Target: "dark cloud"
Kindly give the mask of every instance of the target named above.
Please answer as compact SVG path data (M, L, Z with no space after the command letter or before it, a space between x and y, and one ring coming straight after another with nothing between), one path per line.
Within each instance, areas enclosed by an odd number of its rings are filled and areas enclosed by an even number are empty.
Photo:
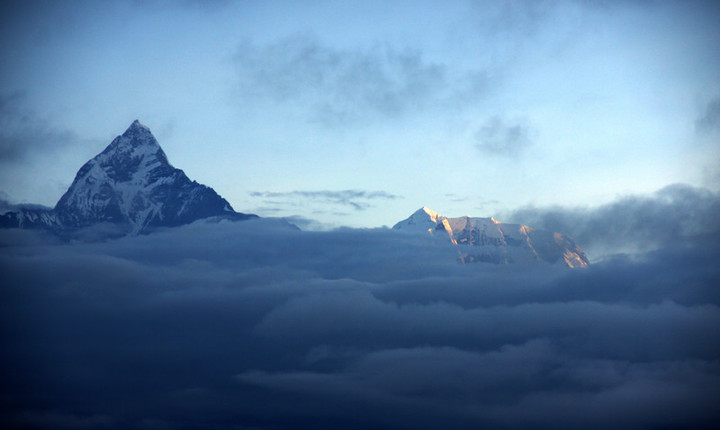
M478 142L475 146L483 153L501 156L514 157L519 155L534 143L531 138L532 130L530 126L520 121L507 121L498 116L495 116L487 121L478 131L476 135Z
M37 153L45 153L78 141L74 133L54 127L46 120L24 106L25 95L21 91L8 94L0 94L0 163L14 163Z
M241 222L198 223L141 236L96 243L48 244L37 231L0 230L0 304L1 422L4 428L460 428L713 428L720 418L716 405L720 395L720 275L720 234L689 226L679 242L661 241L654 251L605 259L584 270L486 265L457 265L455 250L428 237L385 229L303 232L271 219ZM656 205L665 198L667 210L683 202L701 211L715 204L716 195L692 188L674 187L645 200ZM661 210L644 219L662 235L666 228ZM585 225L596 219L598 211L586 213ZM627 242L645 237L630 234ZM613 204L628 207L628 199Z
M714 133L720 133L720 97L716 97L707 104L704 111L695 123L696 130L701 133L711 134Z
M482 72L451 72L445 65L428 62L419 51L407 49L398 51L388 47L359 50L342 50L323 44L311 36L294 36L261 47L248 42L240 45L235 56L243 97L254 96L285 104L292 102L311 110L310 119L330 126L381 117L402 115L407 112L418 112L429 106L441 104L465 104L475 101L485 90L488 80Z
M310 200L334 205L347 206L357 210L364 210L373 206L368 201L380 199L391 200L400 198L400 196L381 191L347 190L321 190L319 191L264 192L255 191L250 193L251 196L265 199L269 203L282 206L293 205L300 201Z
M561 232L570 236L592 256L599 257L603 254L653 249L664 246L683 246L684 241L693 236L720 232L720 195L709 190L676 183L666 187L651 195L637 195L624 197L614 202L593 208L567 208L559 207L545 208L527 207L503 215L503 219L514 222L518 222L538 228Z

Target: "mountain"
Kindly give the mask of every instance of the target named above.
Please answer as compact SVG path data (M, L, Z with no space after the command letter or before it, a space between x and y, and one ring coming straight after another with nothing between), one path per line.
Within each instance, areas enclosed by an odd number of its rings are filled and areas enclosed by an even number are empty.
M444 238L457 247L462 262L487 262L502 264L548 263L571 267L587 267L589 262L583 250L576 245L569 237L559 233L536 229L520 224L505 224L492 218L465 217L449 218L423 207L404 220L394 225L393 229L407 232L427 234Z
M82 166L71 185L53 209L25 208L0 215L0 227L43 228L55 231L68 231L105 223L120 225L132 234L148 231L153 228L178 226L209 217L221 217L236 220L252 219L258 216L235 212L229 203L209 187L190 180L181 169L173 167L168 161L166 155L149 129L136 120L123 134L117 137L100 153Z

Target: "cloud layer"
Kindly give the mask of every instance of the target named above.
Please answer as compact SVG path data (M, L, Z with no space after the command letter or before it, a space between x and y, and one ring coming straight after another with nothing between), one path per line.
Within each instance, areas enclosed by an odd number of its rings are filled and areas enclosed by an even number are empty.
M1 420L6 427L73 428L381 428L711 428L720 418L715 406L720 395L720 271L717 266L720 244L718 231L681 235L679 242L662 241L653 252L610 258L582 271L457 264L454 251L427 238L384 229L301 232L269 219L236 223L198 223L149 235L93 244L47 244L37 232L5 230L0 234L2 363L3 372ZM710 205L715 196L691 194Z

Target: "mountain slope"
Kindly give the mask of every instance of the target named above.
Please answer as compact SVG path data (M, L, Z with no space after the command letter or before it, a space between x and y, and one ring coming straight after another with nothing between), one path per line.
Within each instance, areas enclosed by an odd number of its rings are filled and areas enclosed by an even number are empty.
M100 223L124 224L131 233L139 233L154 227L170 227L189 223L199 219L218 216L239 220L257 217L235 212L229 203L209 187L190 180L183 171L172 166L149 129L136 120L122 135L117 137L100 153L82 166L68 190L60 199L53 210L35 214L24 210L3 214L0 224L8 227L33 228L39 227L54 230L78 229Z
M449 218L423 207L406 219L395 224L392 229L416 233L429 234L434 236L445 237L457 247L462 262L489 262L499 264L518 264L547 263L573 267L587 267L589 262L584 252L568 237L559 233L539 230L520 224L505 224L492 218L465 217Z

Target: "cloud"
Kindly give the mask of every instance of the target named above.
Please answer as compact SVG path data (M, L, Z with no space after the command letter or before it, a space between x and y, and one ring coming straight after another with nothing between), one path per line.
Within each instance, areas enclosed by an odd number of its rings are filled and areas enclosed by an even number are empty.
M385 229L302 232L268 218L242 222L197 223L141 236L91 243L47 243L33 231L0 230L0 288L3 385L0 421L6 427L104 426L108 428L341 428L642 428L677 427L710 428L720 417L715 406L720 395L720 269L720 233L694 234L709 229L699 216L696 227L686 226L680 243L660 241L653 251L607 258L583 270L485 265L457 265L455 251L426 237ZM610 207L635 207L640 200L667 210L690 204L701 212L715 203L716 196L703 190L676 186L650 197L616 201ZM647 213L645 234L628 234L626 242L666 233L663 210ZM590 225L601 211L578 212L578 225Z
M277 205L295 205L298 201L307 200L311 200L332 205L347 206L359 211L372 207L369 201L379 199L394 200L402 197L382 191L347 190L323 190L319 191L301 191L281 192L257 191L249 193L253 197L257 197L265 199Z
M3 214L7 212L16 211L23 209L52 210L52 208L43 205L23 203L21 204L14 203L12 198L5 192L0 190L0 214Z
M58 129L32 111L23 107L26 96L21 91L8 94L0 94L0 163L15 163L37 153L41 153L68 145L77 141L77 136L70 131Z
M698 418L712 408L712 402L703 395L714 396L714 389L707 386L719 382L716 376L711 381L702 381L710 368L677 362L657 364L631 363L609 360L575 359L566 356L545 339L483 353L459 350L454 348L419 348L386 350L367 354L345 372L331 375L318 372L269 373L253 371L238 375L239 380L248 384L310 396L340 399L357 407L379 410L390 406L395 413L385 416L391 426L408 426L408 422L420 415L425 429L449 425L455 428L504 428L508 426L526 428L543 428L550 423L554 426L588 426L592 428L605 428L619 425L632 428L639 423L650 426L683 425L688 423L710 425ZM688 403L688 394L696 403Z
M427 62L420 51L408 49L396 50L389 47L350 50L334 48L308 36L292 36L261 47L247 41L240 45L235 56L239 81L244 97L253 96L284 104L294 103L309 111L308 119L330 126L370 120L388 116L397 117L409 112L416 113L430 106L474 102L485 90L488 80L483 73L475 71L453 71L443 64Z
M284 216L281 218L303 230L313 230L315 231L328 230L339 227L339 226L333 223L325 223L309 218L298 215L292 215L288 216ZM332 216L339 217L347 216L349 214L334 212ZM282 209L274 209L278 212L282 212ZM262 208L257 209L262 212Z
M476 135L478 142L476 146L482 153L508 157L515 157L519 155L534 143L531 138L532 130L530 126L520 121L508 122L504 120L499 116L495 116L487 121L478 131Z
M552 18L553 12L563 6L553 3L524 3L479 1L471 3L471 7L476 8L474 18L478 20L479 30L483 32L485 36L497 39L497 41L519 46L536 36L540 30L542 25Z
M695 123L695 127L698 132L707 134L716 133L720 133L720 97L717 97L709 101L704 111Z
M503 218L510 222L518 222L538 228L561 232L570 236L592 256L600 256L607 253L644 251L666 246L683 246L684 241L693 236L720 233L720 195L707 189L681 184L675 184L666 187L650 195L632 195L595 208L569 208L557 207L545 208L527 207L504 214Z

